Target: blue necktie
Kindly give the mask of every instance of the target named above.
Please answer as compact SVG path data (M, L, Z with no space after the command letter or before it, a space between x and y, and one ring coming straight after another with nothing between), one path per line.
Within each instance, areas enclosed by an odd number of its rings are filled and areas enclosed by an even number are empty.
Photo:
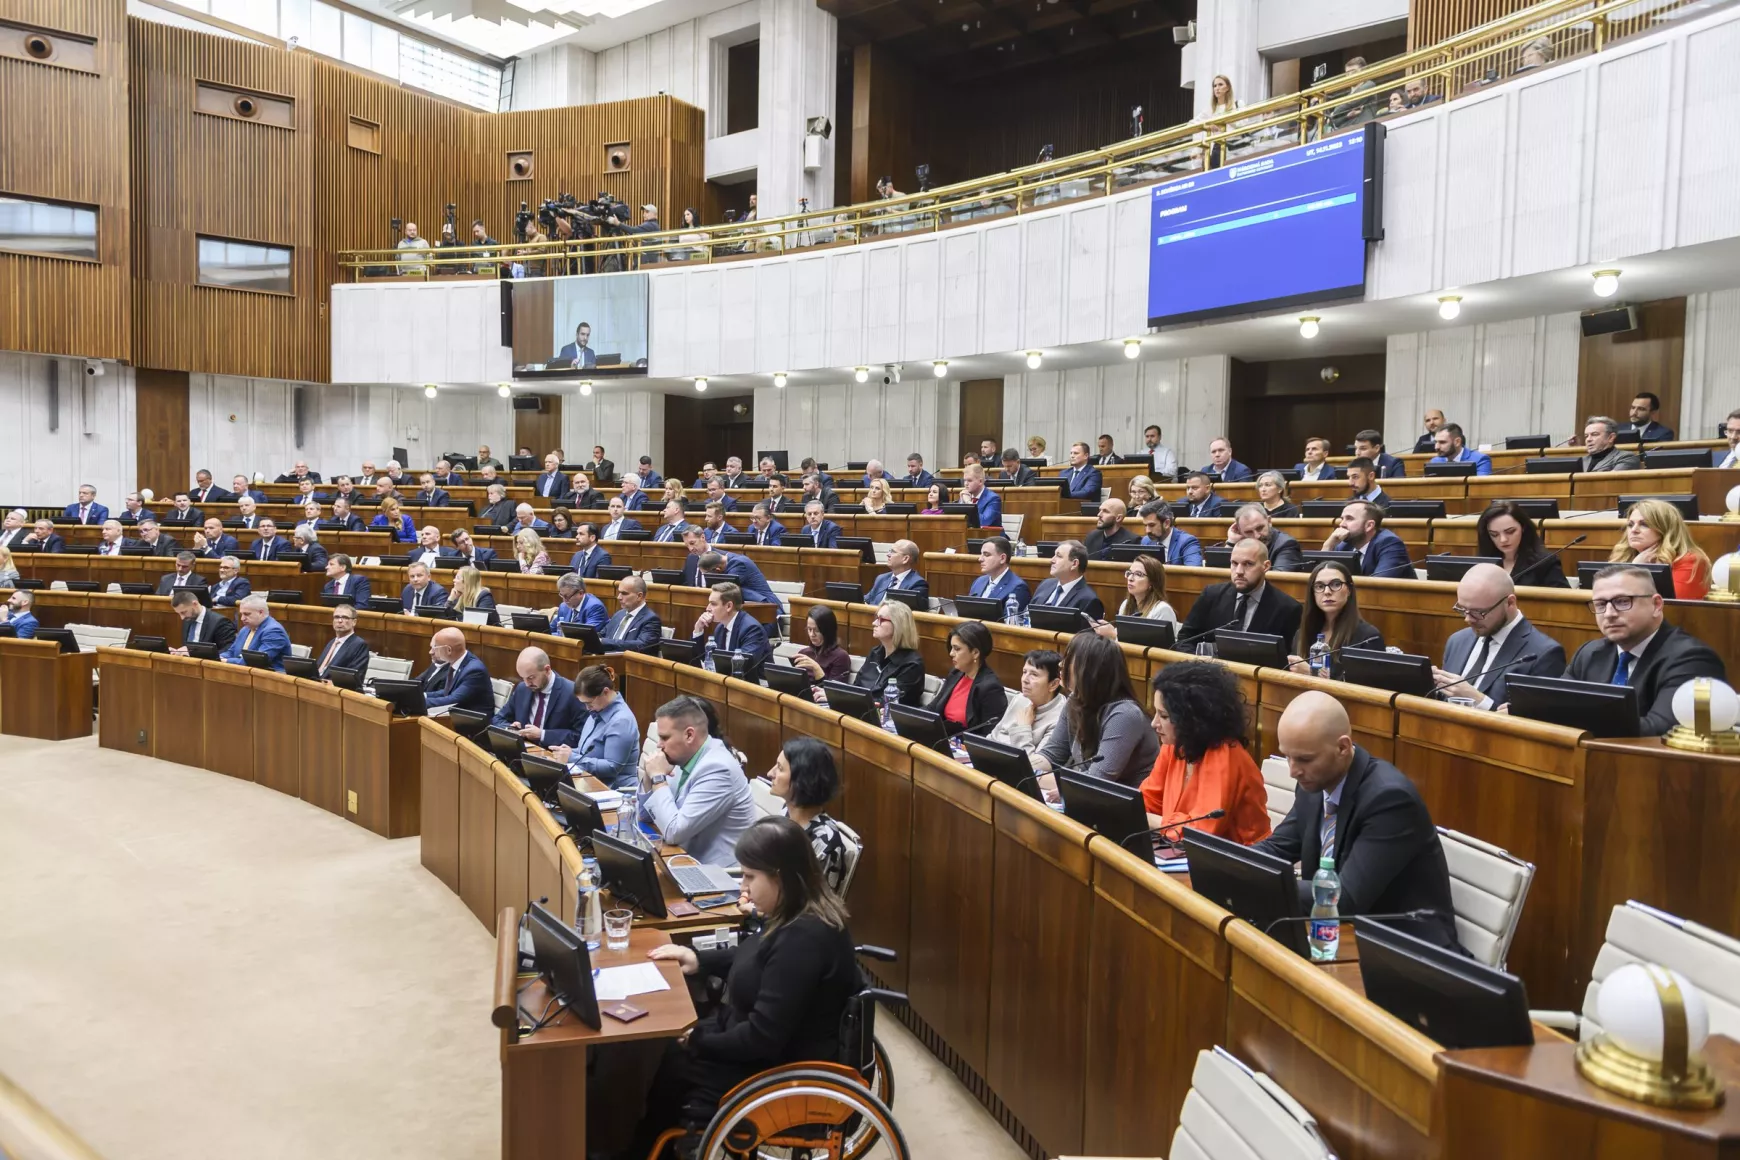
M1631 654L1621 650L1618 655L1615 671L1612 679L1611 684L1623 687L1629 685L1629 670L1632 659Z

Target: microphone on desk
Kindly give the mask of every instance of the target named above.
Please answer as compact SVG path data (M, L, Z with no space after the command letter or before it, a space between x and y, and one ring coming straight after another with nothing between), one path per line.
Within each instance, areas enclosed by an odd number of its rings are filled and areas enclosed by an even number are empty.
M1474 681L1483 676L1489 676L1516 666L1538 659L1538 653L1528 653L1502 665L1493 666L1487 669L1484 674L1474 674L1467 676L1458 676L1453 679L1435 685L1426 695L1434 698L1445 689L1461 683L1467 683L1474 688Z
M1409 911L1388 913L1338 916L1338 921L1355 924L1364 921L1421 920L1438 916L1441 912L1435 908L1418 908ZM1275 919L1263 928L1263 934L1269 934L1278 926L1291 923L1307 923L1312 921L1312 917L1308 915L1292 916Z
M1192 823L1204 820L1213 820L1222 818L1226 816L1226 810L1217 808L1202 815L1184 819L1176 823L1155 828L1151 832L1162 835L1171 830L1179 830Z
M1513 585L1519 582L1518 577L1529 575L1550 560L1558 560L1564 552L1588 539L1588 534L1581 534L1560 548L1541 557L1517 572L1513 572L1511 577Z
M1173 650L1178 650L1183 644L1195 642L1213 636L1221 630L1230 629L1236 629L1242 622L1240 618L1236 616L1224 624L1190 635L1174 640Z

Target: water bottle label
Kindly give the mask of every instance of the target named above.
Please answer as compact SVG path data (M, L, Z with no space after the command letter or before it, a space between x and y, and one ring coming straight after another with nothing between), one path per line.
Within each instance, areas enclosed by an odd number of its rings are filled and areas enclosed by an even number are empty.
M1339 918L1314 918L1309 921L1309 937L1312 942L1328 946L1338 946L1339 934Z

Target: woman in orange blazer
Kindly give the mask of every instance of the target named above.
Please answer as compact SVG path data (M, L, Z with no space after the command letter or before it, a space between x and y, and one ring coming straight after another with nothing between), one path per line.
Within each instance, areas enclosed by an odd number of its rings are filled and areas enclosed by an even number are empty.
M1191 661L1166 666L1152 679L1154 727L1162 745L1156 763L1141 787L1151 827L1162 832L1162 839L1177 844L1182 838L1182 821L1224 809L1224 817L1189 823L1191 827L1247 846L1268 836L1271 831L1265 788L1259 769L1245 747L1247 707L1233 672L1218 663Z

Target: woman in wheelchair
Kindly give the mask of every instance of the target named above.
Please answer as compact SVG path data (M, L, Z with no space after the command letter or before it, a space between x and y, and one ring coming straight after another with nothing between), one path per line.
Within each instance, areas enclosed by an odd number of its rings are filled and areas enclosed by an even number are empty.
M716 1009L706 1011L685 1038L670 1045L654 1079L632 1157L644 1156L663 1130L674 1125L705 1127L724 1095L742 1081L770 1067L810 1060L837 1060L841 1055L840 1028L847 1003L863 987L843 906L827 886L805 829L787 817L764 817L741 835L734 850L743 872L743 887L763 921L760 930L747 936L734 948L699 952L676 943L653 950L650 958L679 961L684 975L724 980Z

